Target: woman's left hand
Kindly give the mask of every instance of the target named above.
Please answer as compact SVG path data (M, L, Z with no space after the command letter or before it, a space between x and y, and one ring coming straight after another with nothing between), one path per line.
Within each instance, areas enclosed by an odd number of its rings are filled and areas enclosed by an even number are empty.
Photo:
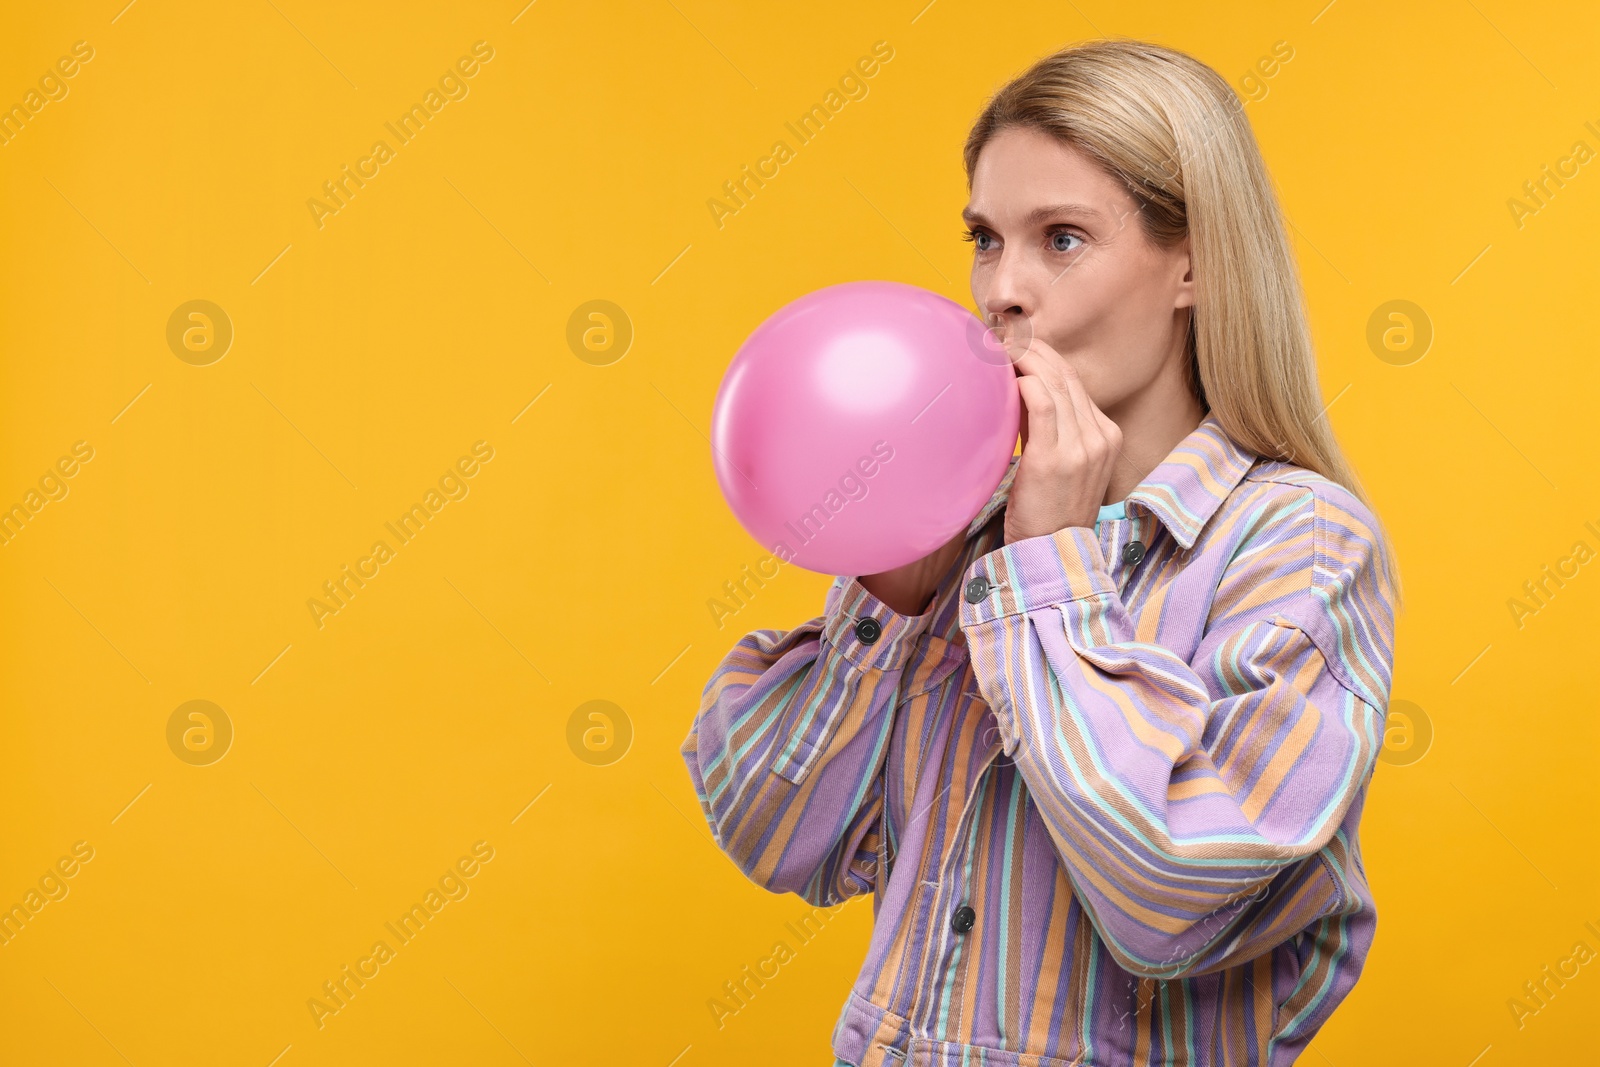
M1022 453L1007 503L1004 528L1007 544L1029 537L1051 534L1071 526L1093 527L1121 447L1121 429L1091 401L1074 367L1048 344L1035 337L1013 361L1024 408L1021 424Z

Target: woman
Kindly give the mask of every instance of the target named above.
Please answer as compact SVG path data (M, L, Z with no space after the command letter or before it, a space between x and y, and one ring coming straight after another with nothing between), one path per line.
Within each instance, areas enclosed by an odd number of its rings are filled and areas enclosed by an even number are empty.
M1025 407L1021 450L986 508L938 553L892 572L837 579L820 616L787 632L761 630L742 638L712 677L682 752L716 840L751 880L826 907L871 891L876 921L868 955L832 1037L838 1064L1275 1065L1292 1062L1356 982L1375 931L1375 913L1357 842L1358 819L1381 741L1391 675L1395 576L1388 545L1324 418L1296 269L1266 170L1236 94L1213 70L1183 53L1133 41L1097 41L1049 55L993 97L966 141L973 299L1008 342Z

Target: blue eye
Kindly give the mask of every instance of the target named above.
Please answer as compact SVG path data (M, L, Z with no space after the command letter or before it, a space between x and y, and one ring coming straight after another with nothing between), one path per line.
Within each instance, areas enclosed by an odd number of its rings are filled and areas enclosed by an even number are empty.
M988 251L988 246L980 242L991 240L990 235L985 232L968 229L962 232L962 239L966 241L975 243L975 251Z
M1083 239L1077 235L1066 231L1058 231L1052 235L1052 248L1058 252L1067 252L1074 251L1077 245L1064 245L1063 241L1076 241L1082 243Z

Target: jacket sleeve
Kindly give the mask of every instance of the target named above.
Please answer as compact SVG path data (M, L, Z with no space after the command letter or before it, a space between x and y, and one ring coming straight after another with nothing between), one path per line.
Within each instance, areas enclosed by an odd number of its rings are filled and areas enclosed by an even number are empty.
M996 716L1004 754L1014 759L1035 800L1081 904L1118 963L1135 975L1166 980L1207 973L1261 954L1347 904L1335 865L1349 855L1335 835L1354 804L1356 815L1379 750L1391 669L1393 620L1378 552L1357 501L1301 488L1297 504L1257 543L1241 547L1220 577L1211 620L1190 661L1136 634L1092 529L1078 526L1012 543L981 557L967 573L988 577L995 588L980 604L962 604L962 624L981 691Z
M704 690L699 711L680 751L717 844L752 881L774 892L793 892L816 906L831 906L875 888L883 833L884 787L882 769L892 727L892 707L903 667L932 616L902 616L871 595L856 578L836 580L827 596L824 615L787 632L760 629L743 637L717 668ZM880 631L857 630L858 621L874 619Z

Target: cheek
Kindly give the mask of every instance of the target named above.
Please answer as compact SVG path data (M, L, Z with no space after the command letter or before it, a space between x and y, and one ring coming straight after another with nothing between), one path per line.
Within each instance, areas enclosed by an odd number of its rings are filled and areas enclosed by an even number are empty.
M1104 385L1109 403L1141 391L1150 386L1164 371L1168 351L1173 339L1173 311L1169 304L1153 303L1126 309L1117 330L1114 343L1117 357L1108 369Z
M1124 333L1131 315L1129 287L1113 272L1084 263L1066 270L1054 284L1047 287L1047 298L1035 318L1035 328L1039 336L1054 346L1059 352L1079 351L1098 360L1114 356L1118 337Z
M1171 332L1173 311L1169 301L1161 301L1160 294L1147 290L1132 292L1118 307L1112 329L1112 341L1120 354L1119 362L1121 374L1131 381L1143 383L1155 375Z
M1147 291L1110 287L1059 300L1047 331L1041 323L1040 334L1077 369L1091 399L1103 409L1116 404L1146 387L1158 376L1170 326L1170 309L1164 315Z
M1132 351L1142 351L1156 339L1165 337L1172 331L1177 293L1171 280L1177 268L1164 257L1135 255L1108 271L1111 291L1108 295L1109 321L1121 341L1130 346Z

